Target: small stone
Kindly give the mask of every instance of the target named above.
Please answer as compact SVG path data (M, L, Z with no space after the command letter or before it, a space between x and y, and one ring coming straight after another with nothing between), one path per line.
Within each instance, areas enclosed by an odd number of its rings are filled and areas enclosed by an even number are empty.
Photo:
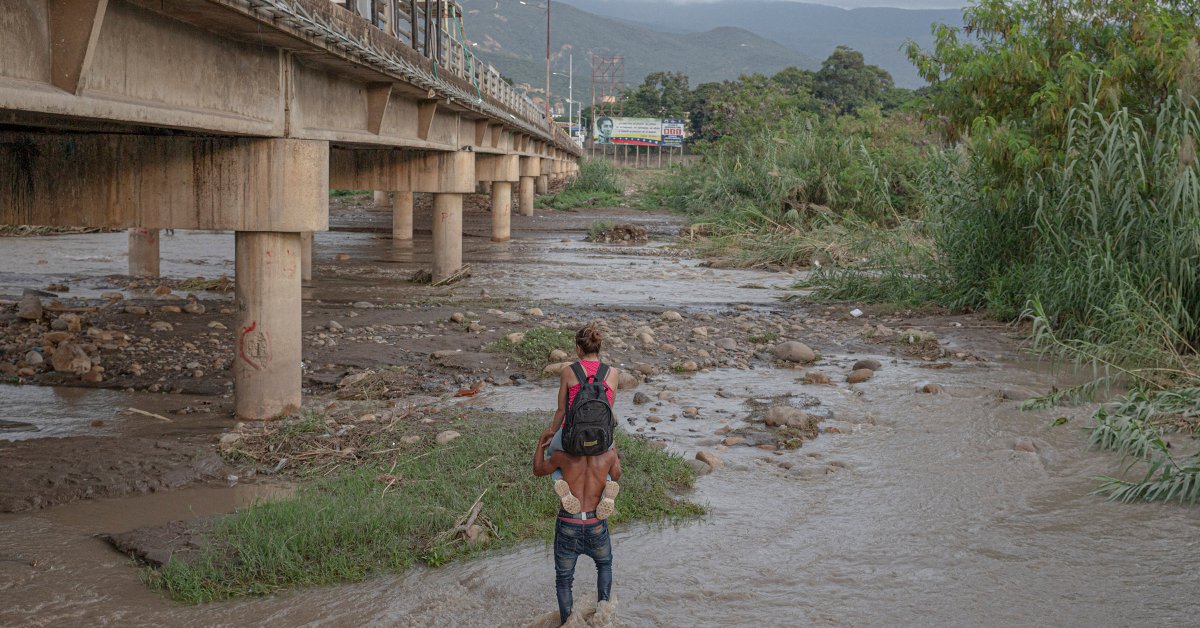
M92 366L89 370L81 376L81 380L88 383L100 383L103 379L103 368L99 366Z
M208 328L216 330L225 330L228 328L224 324L218 321L211 321L207 326Z
M132 305L124 307L124 312L128 314L137 315L145 315L148 313L148 309L143 306L136 306Z
M24 360L28 366L36 366L40 365L44 362L44 358L40 352L31 350L24 355Z
M661 417L656 415L652 415L647 417L646 421L650 423L661 423L664 419Z
M746 442L746 438L738 436L728 436L723 441L724 446L733 446L745 443Z
M669 310L662 313L661 320L668 322L677 322L682 321L682 316L678 311Z
M691 360L687 360L677 364L674 368L681 371L686 372L696 372L699 368L697 363Z
M171 323L164 321L155 321L150 324L150 329L153 331L168 332L173 331L173 326Z
M1012 450L1032 453L1036 453L1040 450L1033 440L1027 437L1020 437L1015 440Z
M355 373L348 375L342 378L337 385L338 388L345 388L362 381L374 373L371 371L362 371L364 372Z
M179 306L171 305L165 305L160 307L160 312L165 313L181 313L182 311Z
M693 470L696 475L706 475L712 472L713 468L707 464L697 459L693 459L688 461Z
M928 394L937 394L942 392L943 388L939 385L935 383L930 383L924 385L918 389L918 392Z
M28 367L22 367L16 371L16 375L20 377L29 377L35 375L36 371L32 368Z
M401 442L408 445L412 445L421 442L423 436L417 435L411 435L400 438Z
M339 332L344 330L344 326L336 321L329 321L326 326L327 329L332 332Z
M649 376L654 374L656 370L652 365L644 363L639 363L635 365L633 369L644 376Z
M852 371L847 377L847 382L851 384L863 383L873 378L874 374L874 371L870 369L865 368Z
M505 337L506 341L513 345L518 345L522 343L525 338L525 334L521 332L515 332L509 334Z
M643 405L651 402L651 397L643 392L636 392L633 397L633 403L636 405Z
M767 426L774 427L792 427L810 431L814 431L818 420L799 409L788 406L776 406L769 409L764 418L764 422Z
M855 362L851 370L854 371L865 369L873 371L878 371L882 366L879 361L872 359L863 359Z
M525 314L532 317L539 317L543 316L543 311L539 308L535 307L529 309L525 311Z
M364 301L360 301L352 303L352 307L358 309L371 309L375 307L374 303Z
M456 312L451 314L449 318L450 322L461 324L466 320L464 314L460 312Z
M548 356L550 361L555 362L565 362L570 360L570 356L564 351L560 349L553 349Z
M205 313L207 307L195 300L190 300L181 308L184 312L195 315L201 315Z
M499 315L501 321L513 323L520 322L524 319L520 314L513 312L505 312Z
M124 295L120 292L104 292L100 295L102 299L109 300L124 300Z
M708 333L707 328L703 327L696 327L691 330L692 337L703 338L708 338Z
M694 406L684 408L683 413L686 415L696 417L694 416L699 416L700 413L698 408Z
M707 451L701 451L696 454L696 459L707 464L712 470L723 468L725 465L724 461L715 453Z
M735 340L731 338L722 338L716 342L717 347L726 351L735 351L737 348L737 344Z
M335 261L347 261L351 259L350 255L343 253L339 253L335 255Z
M17 316L26 320L39 320L42 316L44 311L43 306L40 300L35 294L27 293L22 296L17 305Z
M172 292L170 287L164 284L162 284L155 288L152 293L155 296L163 296L168 295Z
M753 308L750 305L746 304L739 304L734 307L738 311L749 311Z
M772 349L772 353L779 359L791 362L800 363L806 363L814 361L816 358L815 352L805 344L795 341L787 341L777 345Z
M80 332L82 328L82 320L78 314L69 313L63 314L55 321L57 322L61 322L66 324L65 330L71 332Z
M45 333L44 340L52 344L58 344L73 337L72 333L64 331L53 331L46 334Z
M440 445L444 445L461 436L459 432L452 430L446 430L437 434L435 438L436 443Z

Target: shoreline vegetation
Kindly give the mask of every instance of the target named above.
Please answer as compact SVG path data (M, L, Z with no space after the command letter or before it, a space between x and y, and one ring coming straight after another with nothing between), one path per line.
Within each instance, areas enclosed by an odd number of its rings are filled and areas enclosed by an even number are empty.
M199 549L146 572L147 583L183 603L199 603L238 597L265 595L293 588L355 581L421 564L436 566L535 539L552 540L557 498L546 479L533 477L528 461L545 419L539 416L443 409L420 420L412 416L383 425L358 424L355 437L356 453L305 456L321 449L330 429L321 413L308 411L265 432L247 431L223 447L230 460L291 460L292 472L301 478L294 496L258 503L212 522ZM686 460L618 430L618 446L626 470L614 526L636 522L675 523L704 514L705 508L674 496L692 486L696 475ZM331 469L330 460L343 461Z
M1171 448L1172 434L1194 442L1200 430L1200 170L1200 42L1194 6L1152 0L1044 3L1033 0L978 1L964 11L965 28L939 24L931 50L910 46L908 54L931 86L913 93L893 89L853 51L840 48L815 73L791 68L771 77L756 75L672 97L701 113L691 129L699 159L671 170L646 191L641 206L670 208L692 218L690 247L722 266L811 267L815 272L795 288L812 291L804 298L984 312L999 320L1024 325L1039 355L1093 369L1093 381L1029 401L1029 407L1102 401L1093 418L1091 444L1122 454L1119 473L1099 478L1098 493L1119 501L1200 500L1200 455L1193 446ZM644 85L636 95L653 101L653 86Z

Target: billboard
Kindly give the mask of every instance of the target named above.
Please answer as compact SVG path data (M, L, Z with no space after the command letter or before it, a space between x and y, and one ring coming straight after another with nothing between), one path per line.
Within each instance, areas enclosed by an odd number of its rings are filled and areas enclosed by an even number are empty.
M685 126L684 120L670 119L662 120L661 131L661 145L669 147L682 147L685 134L684 130Z
M608 117L597 117L594 122L593 136L597 144L615 144L653 146L662 146L662 121L654 118L638 118Z

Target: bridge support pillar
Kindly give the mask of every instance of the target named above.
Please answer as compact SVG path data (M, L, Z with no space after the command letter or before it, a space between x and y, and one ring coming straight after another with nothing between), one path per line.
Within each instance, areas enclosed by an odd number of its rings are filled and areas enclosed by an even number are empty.
M534 212L535 183L534 180L538 177L528 176L521 176L519 182L519 200L520 212L522 216L533 216Z
M413 237L413 192L406 190L398 190L394 192L393 209L392 236L393 241L411 241Z
M539 195L545 195L549 193L549 174L542 174L536 178L536 193Z
M373 203L375 207L383 207L389 205L388 191L376 190L373 193Z
M433 193L433 225L432 246L433 250L432 281L437 282L448 278L462 267L462 193Z
M491 183L492 242L505 242L511 239L510 231L512 199L512 183L508 181L496 181Z
M301 233L297 232L238 231L235 235L236 300L235 355L233 371L236 418L263 421L298 410L301 404L301 249Z
M314 236L312 231L301 232L301 279L306 282L312 280L312 259Z
M158 277L160 273L160 248L159 229L153 228L133 228L128 230L128 261L129 275L143 277Z

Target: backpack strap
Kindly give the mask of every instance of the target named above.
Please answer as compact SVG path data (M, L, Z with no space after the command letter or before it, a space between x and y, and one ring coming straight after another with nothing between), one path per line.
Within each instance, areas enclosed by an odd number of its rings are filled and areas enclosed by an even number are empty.
M577 361L570 366L578 381L580 386L588 382L588 376L581 363Z
M609 373L610 369L608 365L601 362L598 367L597 372L595 377L597 382L605 382Z

